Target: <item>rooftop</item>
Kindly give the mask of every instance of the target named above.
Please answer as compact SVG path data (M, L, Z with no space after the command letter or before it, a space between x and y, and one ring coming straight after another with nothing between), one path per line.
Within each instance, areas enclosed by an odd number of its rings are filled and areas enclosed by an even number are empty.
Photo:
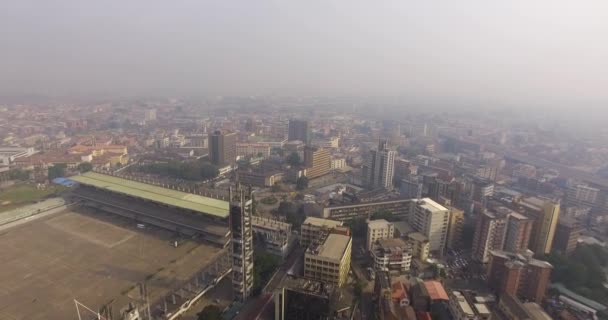
M428 293L431 300L449 300L449 298L443 286L440 282L436 281L432 280L434 281L424 281L424 285Z
M322 282L305 278L293 277L290 276L285 279L283 283L283 288L291 290L319 296L328 297L332 294L334 288L333 285L324 283Z
M114 176L107 175L94 172L88 172L83 174L71 177L70 179L79 183L110 191L127 195L175 207L199 212L224 218L228 216L229 210L229 206L228 202L198 195L148 184Z
M419 201L418 200L418 205L423 208L432 212L439 211L447 211L448 209L433 200L429 198L424 198Z
M341 260L351 240L351 237L339 234L332 234L334 233L328 235L324 242L311 250L309 249L314 255L331 259Z
M382 228L386 227L390 224L387 220L383 219L379 219L375 220L370 220L368 223L368 227L371 228Z
M428 238L426 236L421 233L417 232L413 232L413 233L408 234L408 237L416 241L421 242L427 242L428 240Z
M472 308L466 300L464 296L461 292L457 291L453 291L452 294L455 298L463 312L467 315L475 316L473 315L475 315Z
M326 219L319 218L315 217L307 217L303 224L313 225L316 226L323 227L332 228L343 225L343 222Z

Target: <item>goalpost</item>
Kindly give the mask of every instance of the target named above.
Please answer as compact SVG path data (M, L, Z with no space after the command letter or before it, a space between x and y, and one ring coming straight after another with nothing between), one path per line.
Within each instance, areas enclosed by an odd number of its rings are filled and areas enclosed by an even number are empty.
M81 303L75 299L74 300L74 301L76 308L78 319L79 320L91 320L91 318L87 318L86 316L87 314L92 315L94 315L95 318L92 319L99 320L111 320L102 316L100 312L92 310L82 303ZM81 313L80 308L83 308L86 312L81 317ZM82 317L85 316L85 318Z

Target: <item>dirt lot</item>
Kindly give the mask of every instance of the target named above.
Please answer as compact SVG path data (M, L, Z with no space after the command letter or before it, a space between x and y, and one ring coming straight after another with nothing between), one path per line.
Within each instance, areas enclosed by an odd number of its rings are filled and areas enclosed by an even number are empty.
M77 319L76 311L73 300L76 299L94 310L114 299L113 308L116 312L138 294L134 288L137 283L147 280L150 297L152 301L166 294L181 282L189 278L211 261L220 249L192 241L186 241L176 248L169 244L172 234L163 230L147 227L143 230L136 227L134 222L114 216L86 213L83 208L43 218L0 232L0 320Z

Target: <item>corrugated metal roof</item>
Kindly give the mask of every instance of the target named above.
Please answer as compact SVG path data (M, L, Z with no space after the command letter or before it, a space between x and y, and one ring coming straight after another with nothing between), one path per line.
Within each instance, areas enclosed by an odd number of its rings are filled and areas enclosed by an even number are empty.
M77 176L70 177L70 179L79 183L110 191L115 192L156 202L179 208L191 210L224 218L228 216L229 210L229 203L225 201L161 187L113 176L92 172L88 172Z

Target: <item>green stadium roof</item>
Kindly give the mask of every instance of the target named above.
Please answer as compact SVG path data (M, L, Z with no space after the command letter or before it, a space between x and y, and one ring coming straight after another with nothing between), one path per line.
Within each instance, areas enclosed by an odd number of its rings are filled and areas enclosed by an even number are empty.
M202 196L157 186L108 175L92 172L88 172L80 175L70 177L70 179L79 183L110 191L144 199L164 204L171 206L195 211L224 218L228 216L229 210L229 202Z

